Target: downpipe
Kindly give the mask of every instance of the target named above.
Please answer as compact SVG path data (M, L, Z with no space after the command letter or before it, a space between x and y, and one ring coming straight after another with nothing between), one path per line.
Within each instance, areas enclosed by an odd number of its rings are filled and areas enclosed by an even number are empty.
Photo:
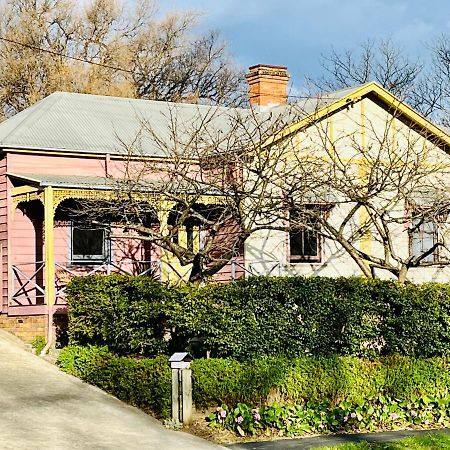
M47 342L45 346L42 350L40 354L40 356L45 356L48 352L51 346L52 346L53 336L53 306L50 305L48 308L48 312L47 316L48 320L47 329Z

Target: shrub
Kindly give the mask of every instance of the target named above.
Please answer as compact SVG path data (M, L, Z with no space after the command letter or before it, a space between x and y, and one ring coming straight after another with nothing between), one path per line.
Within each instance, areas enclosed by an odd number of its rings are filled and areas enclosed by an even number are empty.
M154 355L162 353L167 350L167 342L164 338L166 323L165 304L170 298L170 292L165 285L150 278L119 275L104 276L98 275L74 278L66 289L69 305L69 337L71 345L107 345L110 350L119 354L137 354Z
M43 349L45 348L46 344L46 339L42 336L37 336L33 341L31 344L32 348L33 348L36 355L40 355Z
M450 361L446 358L417 359L408 357L387 357L370 360L351 357L335 357L309 357L290 359L282 357L257 359L240 363L229 359L202 359L193 361L193 398L198 407L214 406L221 404L234 405L239 402L255 405L262 405L276 401L283 404L297 404L309 401L320 402L327 401L335 405L344 399L353 402L381 395L394 398L408 398L427 395L447 395L450 384Z
M450 364L446 358L417 359L406 357L390 357L371 360L337 356L325 358L305 357L291 360L286 358L262 358L243 362L227 359L199 359L192 362L193 398L197 409L228 405L225 409L232 419L227 426L237 431L236 423L248 434L261 425L273 427L286 433L367 429L411 423L419 425L426 420L431 424L443 423L449 420L450 396L448 390L450 383ZM66 347L61 351L58 362L61 369L103 389L125 401L164 418L169 416L171 397L171 377L168 359L162 356L153 359L114 356L106 347ZM260 408L259 412L265 421L250 422L254 408ZM212 423L224 425L224 421L217 414ZM244 417L242 422L232 422L240 415ZM292 420L294 424L288 429L286 423ZM411 410L417 411L417 416L409 414Z
M283 383L291 367L291 363L286 358L262 358L240 363L231 359L202 359L194 360L192 364L193 388L193 399L197 407L206 407L223 403L234 404L238 402L262 403L266 401L268 397L274 389L278 389Z
M160 356L154 359L140 359L114 356L105 346L100 348L91 346L84 347L78 346L70 346L61 350L58 360L58 364L62 370L80 378L114 395L120 399L154 414L158 417L165 418L170 416L171 396L171 375L168 360L165 356Z
M151 356L185 350L202 357L208 349L213 357L231 357L240 361L263 356L329 356L334 354L370 358L397 354L416 357L450 356L450 285L431 283L420 285L401 285L392 281L370 280L358 278L290 277L255 277L226 284L212 284L202 287L192 286L172 287L149 278L113 275L76 278L67 287L69 306L69 335L71 344L106 345L113 351L123 355L136 354Z

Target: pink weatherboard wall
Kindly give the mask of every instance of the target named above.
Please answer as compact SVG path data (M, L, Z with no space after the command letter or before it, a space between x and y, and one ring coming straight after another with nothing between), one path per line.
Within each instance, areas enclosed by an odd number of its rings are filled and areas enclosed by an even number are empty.
M2 307L6 312L12 292L11 275L12 265L19 265L25 275L31 276L38 267L37 262L43 260L43 234L42 229L43 207L36 201L31 212L30 206L24 205L12 212L10 197L11 183L5 173L39 175L95 176L102 177L108 175L119 178L123 175L124 161L104 156L79 155L73 156L63 155L52 152L38 154L15 152L9 152L0 161L0 244L2 264L1 278L2 294ZM139 272L139 266L136 261L152 261L159 260L160 252L157 246L135 239L121 240L113 240L111 247L112 260L127 272ZM70 266L70 223L55 220L54 242L55 262L63 266L69 266L72 272L83 274L89 272L93 267L81 266ZM236 277L243 276L242 269L239 265L233 267L229 264L216 275L216 281L229 281L232 274ZM67 272L57 266L57 277L67 278ZM156 179L161 176L156 171L148 176ZM41 299L32 299L33 291L27 300L39 303ZM142 167L142 163L134 163L136 169ZM239 257L238 262L243 266L243 257ZM37 221L36 214L41 218ZM158 164L168 164L163 161Z
M105 176L105 158L79 157L56 156L50 152L48 155L37 155L21 153L9 153L7 156L8 163L7 164L9 173L43 174L58 175L68 175L72 176L76 175L85 176Z

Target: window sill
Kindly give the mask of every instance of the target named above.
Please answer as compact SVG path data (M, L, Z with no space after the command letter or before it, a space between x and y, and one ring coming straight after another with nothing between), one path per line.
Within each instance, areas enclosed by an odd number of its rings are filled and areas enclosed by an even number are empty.
M450 262L448 261L437 261L435 262L434 262L430 265L420 265L415 267L411 267L410 270L419 269L430 269L443 268L448 267Z
M84 261L78 260L74 261L70 261L69 264L72 266L100 266L108 263L107 261L103 260L86 260Z
M291 260L287 263L291 265L302 264L320 264L323 262L319 260Z
M305 261L291 262L293 261L286 263L285 267L291 267L289 268L295 267L308 266L315 266L313 267L322 266L326 266L329 264L325 262L315 261Z

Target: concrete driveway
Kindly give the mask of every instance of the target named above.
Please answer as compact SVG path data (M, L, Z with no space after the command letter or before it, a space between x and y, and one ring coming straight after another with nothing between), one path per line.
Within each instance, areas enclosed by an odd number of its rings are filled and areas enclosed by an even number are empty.
M58 370L58 368L26 351L19 340L0 329L0 449L40 450L55 449L172 449L195 450L219 449L222 448L185 433L167 430L161 426L159 422L137 409L129 406L102 391Z

